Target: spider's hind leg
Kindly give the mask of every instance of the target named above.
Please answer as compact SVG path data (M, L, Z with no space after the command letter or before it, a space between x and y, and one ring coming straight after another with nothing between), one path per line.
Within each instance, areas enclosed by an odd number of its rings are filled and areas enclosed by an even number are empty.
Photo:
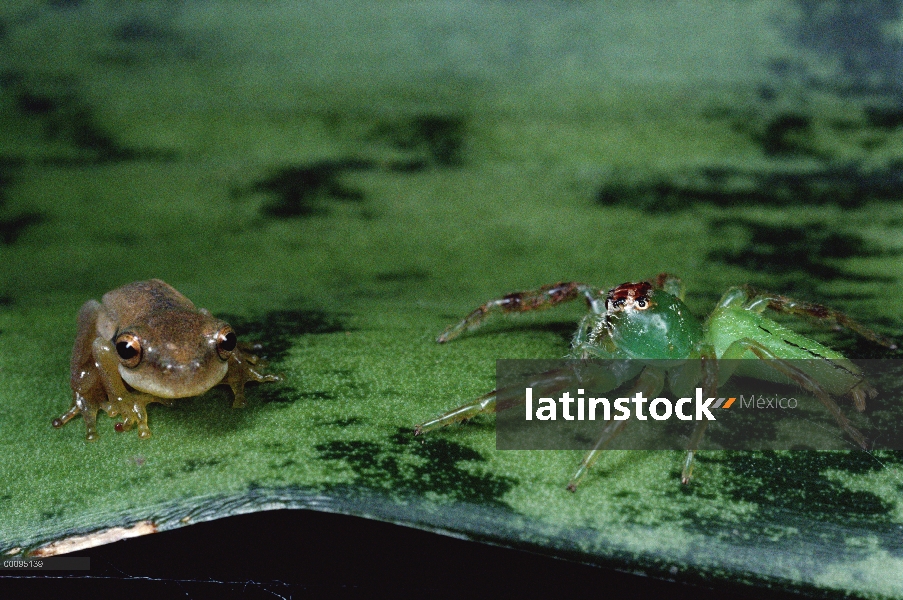
M685 291L685 287L683 281L678 277L672 274L666 273L661 273L654 279L649 281L656 289L660 289L684 301Z
M747 285L738 288L734 288L725 295L722 302L734 293L734 299L740 299L739 293L743 294L743 307L747 310L762 313L766 308L779 313L788 314L813 320L838 329L846 329L854 332L868 340L892 349L898 349L897 342L866 327L844 313L822 305L794 299L789 297L770 293L758 290Z
M745 338L732 343L724 353L722 358L739 358L744 352L749 351L768 365L813 394L829 411L839 426L863 449L868 449L868 441L862 433L854 427L832 398L825 384L817 379L815 372L810 372L798 362L782 358L772 350L763 344L753 339ZM852 389L862 391L859 383ZM861 402L864 409L864 398ZM735 364L735 360L730 363Z

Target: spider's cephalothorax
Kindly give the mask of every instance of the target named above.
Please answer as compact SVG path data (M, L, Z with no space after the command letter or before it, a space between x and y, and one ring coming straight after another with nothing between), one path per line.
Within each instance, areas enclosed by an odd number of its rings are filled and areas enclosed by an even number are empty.
M610 290L607 295L606 300L606 306L609 314L617 311L633 309L638 310L644 310L650 307L649 293L652 291L652 285L647 281L636 283L624 283Z
M600 355L593 350L598 347L614 347L617 353L626 358L653 359L687 359L694 351L702 334L701 324L689 311L680 299L663 290L657 290L647 281L635 283L624 283L609 291L606 298L606 313L593 330L587 342L582 344L575 340L574 355ZM601 336L608 336L611 341L604 341Z
M446 329L436 341L443 343L479 326L494 313L508 313L547 308L583 297L592 313L584 318L574 337L571 354L572 358L639 359L643 365L633 390L653 399L663 389L666 378L696 366L707 396L717 397L717 387L735 372L765 380L790 379L815 395L828 408L842 429L856 442L865 448L865 438L853 427L832 398L848 395L859 411L864 409L866 399L875 393L855 365L838 352L763 316L765 309L808 318L853 331L874 342L896 349L896 343L862 326L844 314L821 305L804 302L742 286L728 289L704 323L691 314L683 302L683 283L673 275L661 274L655 280L625 283L605 291L578 282L563 282L528 291L514 293L480 306L460 322ZM496 410L496 390L416 427L415 435ZM605 444L621 429L607 428L593 450L586 457L568 488L574 489ZM708 421L702 421L691 436L682 476L685 483L690 479L694 455ZM720 369L718 363L724 359L749 359L744 361L733 361ZM612 375L611 380L617 386L630 380Z

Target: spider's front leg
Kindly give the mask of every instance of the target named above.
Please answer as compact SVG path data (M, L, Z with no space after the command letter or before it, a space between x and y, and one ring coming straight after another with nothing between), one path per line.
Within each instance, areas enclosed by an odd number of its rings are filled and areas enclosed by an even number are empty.
M466 421L480 414L491 414L496 412L497 406L496 398L497 394L497 389L492 391L479 397L475 401L462 405L435 418L419 424L414 427L414 435L418 436L424 433L453 424Z
M458 407L435 418L415 426L414 435L420 435L429 431L468 420L480 414L491 414L501 410L512 408L523 403L524 399L520 393L507 393L514 390L521 392L528 387L533 388L538 396L555 396L574 385L575 381L583 381L582 374L572 367L566 367L540 373L522 385L493 390L471 402ZM591 379L585 380L585 385L605 389L613 389L619 385L621 381L613 370L590 370ZM499 396L506 399L500 406L498 402ZM507 400L513 397L517 400Z
M574 475L567 486L567 490L575 492L578 486L598 458L601 451L618 435L622 432L630 420L612 420L603 430L593 447L584 457ZM663 388L665 381L664 374L661 370L650 367L644 367L628 397L638 393L648 398L655 398Z
M701 362L702 387L705 397L716 397L719 378L717 357L714 348L708 345L703 345L700 358ZM687 454L681 474L681 482L686 485L692 477L695 455L704 436L709 421L704 419L696 423L687 446Z
M511 293L499 299L491 300L473 311L459 323L449 326L437 339L437 343L444 343L458 336L465 331L475 329L482 325L491 315L524 312L549 308L583 297L592 312L601 312L605 307L600 305L600 292L588 285L576 282L560 282L555 284L545 285L538 289Z

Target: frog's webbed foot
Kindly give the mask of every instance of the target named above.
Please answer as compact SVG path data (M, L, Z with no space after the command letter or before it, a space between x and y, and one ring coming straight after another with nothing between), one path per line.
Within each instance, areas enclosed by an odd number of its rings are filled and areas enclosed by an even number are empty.
M222 383L230 386L234 395L233 408L242 408L247 405L244 392L244 385L250 381L263 383L281 381L283 376L263 373L259 368L265 366L266 362L260 359L255 355L248 352L237 351L230 357L228 371Z
M116 423L114 427L117 432L129 431L137 425L139 438L146 439L152 435L148 425L147 405L153 402L162 402L167 405L171 404L173 400L158 398L138 391L118 400L111 415L121 414L123 420Z

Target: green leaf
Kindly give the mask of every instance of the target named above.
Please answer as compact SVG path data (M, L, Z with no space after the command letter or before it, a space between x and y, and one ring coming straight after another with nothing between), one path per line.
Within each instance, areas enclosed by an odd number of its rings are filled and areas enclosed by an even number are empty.
M748 283L836 306L889 335L898 335L903 299L899 266L901 208L887 199L886 178L899 175L893 140L881 148L888 158L869 172L835 166L863 154L831 126L863 116L863 104L837 104L827 97L806 105L811 120L749 120L730 94L714 86L705 102L688 101L680 89L613 89L595 105L584 92L557 99L556 111L543 111L542 95L512 107L504 94L483 97L471 88L436 89L428 78L401 91L387 84L361 96L351 83L334 98L314 85L302 94L281 80L268 87L265 73L249 74L263 98L227 86L246 63L202 45L197 63L186 58L190 43L205 39L189 14L160 45L114 38L85 12L76 11L100 60L80 60L74 41L71 57L21 41L61 25L44 11L9 34L35 62L9 63L16 75L0 91L7 137L0 144L0 469L0 555L64 551L251 511L299 507L353 514L671 579L879 597L903 596L901 456L893 453L702 453L691 486L680 485L681 452L606 452L575 495L564 489L581 458L580 452L496 451L493 416L414 439L412 426L492 389L496 358L561 358L583 307L500 321L445 345L433 342L441 329L492 297L565 279L607 286L668 271L684 277L692 310L703 317L728 285ZM233 410L226 390L150 408L151 439L114 431L111 418L99 417L100 441L87 444L80 419L54 431L49 422L69 407L68 367L80 304L126 282L153 277L163 278L199 305L228 318L243 339L257 342L283 383L248 386L248 408ZM896 356L839 334L814 332L818 338L855 356ZM802 161L781 155L789 145L805 156L828 154L838 160ZM799 134L809 126L827 130L800 148ZM237 45L252 33L230 31L226 12L221 25ZM647 111L638 122L623 117L629 105ZM810 200L806 206L786 201L787 189ZM51 64L63 73L55 79L40 75ZM168 108L137 111L128 102ZM862 136L876 132L858 120Z

